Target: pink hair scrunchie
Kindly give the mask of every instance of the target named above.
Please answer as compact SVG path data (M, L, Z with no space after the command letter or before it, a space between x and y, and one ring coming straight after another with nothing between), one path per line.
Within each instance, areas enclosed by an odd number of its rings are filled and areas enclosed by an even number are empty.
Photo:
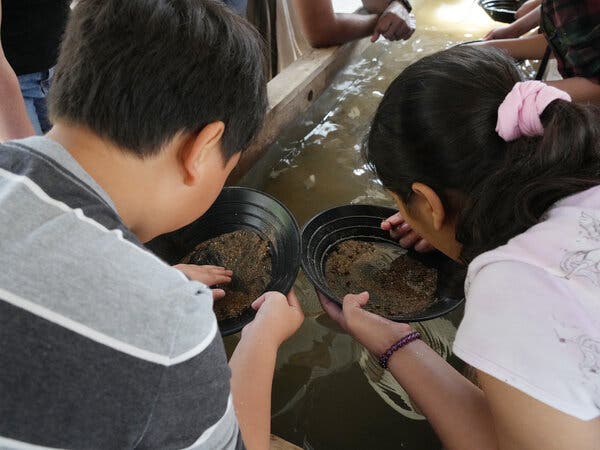
M553 101L559 99L571 102L570 94L539 81L526 81L517 83L503 101L498 110L498 119L496 128L496 132L507 142L513 141L522 136L542 136L544 131L540 116L548 105Z

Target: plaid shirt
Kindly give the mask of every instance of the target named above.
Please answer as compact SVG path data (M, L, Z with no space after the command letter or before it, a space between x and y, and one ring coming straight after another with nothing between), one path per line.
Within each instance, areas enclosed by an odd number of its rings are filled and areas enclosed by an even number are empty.
M541 28L547 39L557 59L559 71L564 78L581 77L590 79L596 83L600 83L600 0L543 0L542 9Z

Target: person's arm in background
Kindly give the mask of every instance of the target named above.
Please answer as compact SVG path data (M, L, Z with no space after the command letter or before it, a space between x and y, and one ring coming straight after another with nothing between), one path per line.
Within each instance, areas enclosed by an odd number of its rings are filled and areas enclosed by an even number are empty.
M386 7L382 13L376 13L367 8L370 14L358 14L334 13L332 0L294 0L294 9L299 16L306 36L312 47L324 47L341 44L372 35L376 41L375 32L377 27L381 28L385 27L385 32L377 32L377 38L381 33L390 40L403 39L410 37L414 31L414 18L411 22L408 11L400 2L379 1L378 3L387 3Z
M303 321L303 314L296 296L292 290L287 298L282 294L273 292L266 293L251 305L257 312L255 319L243 329L241 338L229 362L232 373L231 388L236 415L244 443L249 450L269 448L271 416L271 395L273 378L278 347L299 328Z
M0 142L30 136L35 134L34 130L29 120L16 74L8 62L6 58L0 41ZM2 4L0 0L0 28L2 23Z
M542 2L542 0L528 0L516 11L515 15L516 19L519 19L523 17L533 10L540 6Z
M541 14L541 7L537 7L508 26L497 28L490 31L483 39L487 40L508 39L513 38L517 38L539 26Z
M566 92L571 96L573 102L582 103L591 103L600 105L600 85L591 81L588 79L580 77L574 77L565 79L553 81L545 81L546 84L553 86Z
M509 55L518 60L531 59L542 59L545 53L548 44L543 34L536 34L538 35L527 36L522 38L512 39L505 39L491 40L473 43L468 45L481 46L492 46L506 51Z
M543 34L516 39L493 40L475 43L470 45L492 46L506 50L514 59L541 59L544 55L548 44ZM543 81L546 83L570 94L574 102L600 104L600 85L588 79L581 77L574 77L555 81Z

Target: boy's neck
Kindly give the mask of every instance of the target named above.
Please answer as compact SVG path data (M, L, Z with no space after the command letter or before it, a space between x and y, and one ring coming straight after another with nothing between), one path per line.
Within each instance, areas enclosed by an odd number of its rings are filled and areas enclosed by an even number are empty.
M141 159L108 142L86 128L57 123L46 136L62 145L83 168L106 192L114 203L120 216L128 228L143 242L150 240L156 234L147 228L146 224L152 224L151 218L159 214L155 207L156 191L161 172L165 174L161 157Z

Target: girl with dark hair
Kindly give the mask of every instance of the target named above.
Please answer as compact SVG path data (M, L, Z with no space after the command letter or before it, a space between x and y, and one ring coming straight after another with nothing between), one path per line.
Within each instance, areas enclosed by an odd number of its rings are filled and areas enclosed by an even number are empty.
M429 420L447 449L598 449L600 444L600 112L593 107L574 104L566 93L537 81L523 82L512 60L499 50L463 46L450 49L422 59L406 69L389 87L374 119L364 154L386 188L392 193L407 224L432 245L454 259L468 265L465 314L454 344L454 353L476 369L480 388L463 377L423 342L406 324L397 324L363 310L369 294L347 295L342 309L321 297L324 309L370 351L381 356L380 363L389 369Z

